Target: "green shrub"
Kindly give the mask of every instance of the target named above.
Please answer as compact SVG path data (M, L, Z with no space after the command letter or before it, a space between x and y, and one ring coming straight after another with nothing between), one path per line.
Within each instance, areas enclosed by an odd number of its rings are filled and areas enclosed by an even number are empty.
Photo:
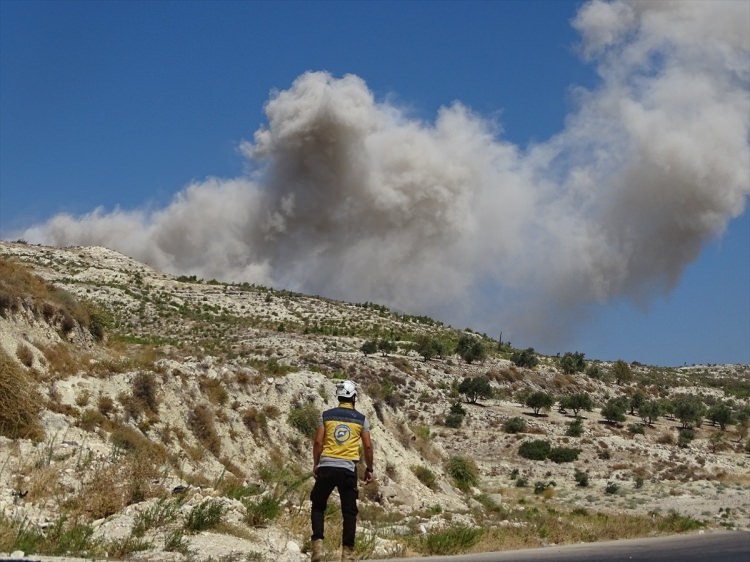
M185 519L185 529L191 532L198 532L216 527L221 521L222 516L226 511L221 501L214 499L208 499L193 507Z
M447 470L454 480L458 488L462 490L466 490L470 487L478 485L479 479L479 473L477 465L472 459L461 456L453 456L448 459L447 466Z
M164 535L164 550L168 552L179 552L185 554L188 552L189 543L185 537L183 529L171 529Z
M134 537L143 537L147 531L163 526L174 521L177 517L181 501L177 499L166 500L162 498L148 508L141 511L135 516L131 532Z
M680 448L687 448L690 443L692 442L695 437L695 431L691 428L680 428L678 438L678 443L677 443Z
M568 424L565 434L566 436L575 437L581 437L584 431L583 422L581 418L577 418Z
M673 510L670 510L669 514L661 520L657 520L658 529L675 533L682 533L704 528L706 524L691 517L680 514Z
M616 494L619 489L619 485L613 482L609 481L606 486L605 489L605 493L608 494L613 495L611 494Z
M521 457L531 460L545 460L548 456L550 454L551 448L550 442L545 440L532 440L523 442L519 447L518 452Z
M574 478L576 481L578 486L583 487L588 487L589 483L589 477L587 473L578 469L575 469Z
M5 514L0 514L0 547L9 552L20 550L39 554L56 555L65 555L71 552L91 551L100 546L100 542L93 538L93 527L75 522L69 522L65 516L61 517L45 530L39 529L25 518L19 518L9 519Z
M412 427L413 433L419 438L424 441L429 441L432 437L431 431L429 426L425 425L419 425L421 426Z
M429 554L434 555L443 555L456 554L464 552L476 544L480 539L483 533L482 529L478 527L470 527L462 525L437 531L429 532L423 539L424 550Z
M507 420L503 423L503 430L507 433L513 434L525 432L527 429L527 422L523 419L519 417L514 417Z
M556 447L551 449L547 457L554 462L559 464L560 463L572 462L577 460L579 454L581 450L576 448L560 447Z
M457 414L455 415L465 416L467 412L460 402L456 402L451 406L450 411L451 414Z
M223 495L231 499L240 500L252 496L258 495L262 490L260 485L256 484L249 485L235 484L230 484L223 489Z
M631 424L628 426L628 430L631 434L635 434L644 435L645 433L645 428L643 424Z
M377 341L373 340L366 340L361 346L360 350L365 356L375 353L378 349Z
M422 465L411 466L412 471L421 483L431 489L435 489L437 481L436 475L428 468Z
M290 411L288 417L289 424L296 429L303 435L310 438L314 437L320 422L321 412L311 403L306 405L293 407Z
M275 519L281 513L281 503L279 499L271 495L266 495L257 500L253 499L244 500L245 511L245 515L244 519L247 524L251 526L256 527L263 525Z
M464 416L459 414L453 413L449 413L445 418L444 424L448 427L453 428L459 428L462 424L464 420Z

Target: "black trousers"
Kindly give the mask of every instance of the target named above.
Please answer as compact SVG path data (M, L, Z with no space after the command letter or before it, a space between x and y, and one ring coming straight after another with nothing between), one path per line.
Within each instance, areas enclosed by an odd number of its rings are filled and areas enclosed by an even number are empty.
M357 505L358 494L356 473L347 469L328 467L319 467L316 480L310 496L312 504L311 516L312 530L312 540L324 539L324 532L325 512L328 500L334 488L338 489L343 519L342 545L353 548L355 543L356 526L358 510Z

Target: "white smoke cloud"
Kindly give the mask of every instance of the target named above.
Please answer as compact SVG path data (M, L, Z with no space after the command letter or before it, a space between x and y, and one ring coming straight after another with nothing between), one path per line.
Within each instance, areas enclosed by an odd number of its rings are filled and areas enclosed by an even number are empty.
M501 140L496 124L457 104L442 108L433 123L415 121L391 103L376 101L363 80L351 74L337 79L324 72L308 72L286 90L274 93L265 107L268 125L240 147L255 171L251 178L213 179L187 186L166 208L155 211L96 211L81 217L61 215L20 235L29 241L60 245L99 243L168 271L234 281L258 282L347 300L380 302L412 313L429 314L457 325L508 333L539 345L557 343L596 304L623 297L642 304L674 288L684 269L743 209L750 190L750 4L745 2L593 1L583 6L572 24L582 34L581 53L597 67L602 82L596 90L576 92L577 106L560 134L527 150Z

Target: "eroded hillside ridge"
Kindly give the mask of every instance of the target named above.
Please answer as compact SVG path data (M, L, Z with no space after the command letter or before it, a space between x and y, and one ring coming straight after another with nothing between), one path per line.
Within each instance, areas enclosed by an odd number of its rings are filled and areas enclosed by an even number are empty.
M653 532L659 525L637 523L658 517L668 525L746 527L750 524L750 481L746 446L750 367L741 365L697 366L674 369L583 360L580 353L525 361L523 351L473 332L456 330L428 318L396 314L377 304L345 303L256 286L167 275L110 250L96 247L55 248L0 242L0 258L11 266L0 283L0 346L6 403L0 454L0 549L53 553L55 544L92 555L128 558L258 560L308 560L307 496L311 485L310 433L321 410L333 405L333 380L352 377L362 388L360 407L372 420L378 484L363 488L360 556L507 548ZM703 408L698 421L673 410L692 405L685 397L697 397ZM334 520L327 546L335 550ZM39 277L35 281L23 276L21 266ZM560 521L557 510L569 510L567 521ZM622 517L632 517L632 528L623 528ZM618 526L605 521L613 514L619 514ZM17 402L27 409L9 414ZM660 406L649 415L645 404Z

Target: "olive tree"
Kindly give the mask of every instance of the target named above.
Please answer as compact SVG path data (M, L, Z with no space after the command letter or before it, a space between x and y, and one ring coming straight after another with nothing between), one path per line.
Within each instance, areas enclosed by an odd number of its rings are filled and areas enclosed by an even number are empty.
M585 392L580 392L570 395L564 396L560 398L560 403L563 408L566 409L572 410L575 416L578 417L581 410L591 411L593 407L593 402L589 394Z
M550 394L542 391L536 391L529 395L526 399L525 405L533 409L534 415L539 415L540 410L544 409L548 410L552 407L554 400Z
M467 402L476 403L479 398L488 398L492 396L492 390L489 381L486 377L465 377L458 387L458 391L466 396Z
M696 426L701 426L706 409L704 403L699 397L694 395L683 394L676 397L672 400L674 407L675 416L680 420L684 429L690 429Z
M559 361L559 364L564 373L571 374L584 371L586 365L584 358L585 354L580 352L570 353L572 352L566 352Z
M624 421L626 418L625 414L626 414L628 402L628 398L624 396L609 399L605 405L601 410L601 414L609 423L620 422Z

